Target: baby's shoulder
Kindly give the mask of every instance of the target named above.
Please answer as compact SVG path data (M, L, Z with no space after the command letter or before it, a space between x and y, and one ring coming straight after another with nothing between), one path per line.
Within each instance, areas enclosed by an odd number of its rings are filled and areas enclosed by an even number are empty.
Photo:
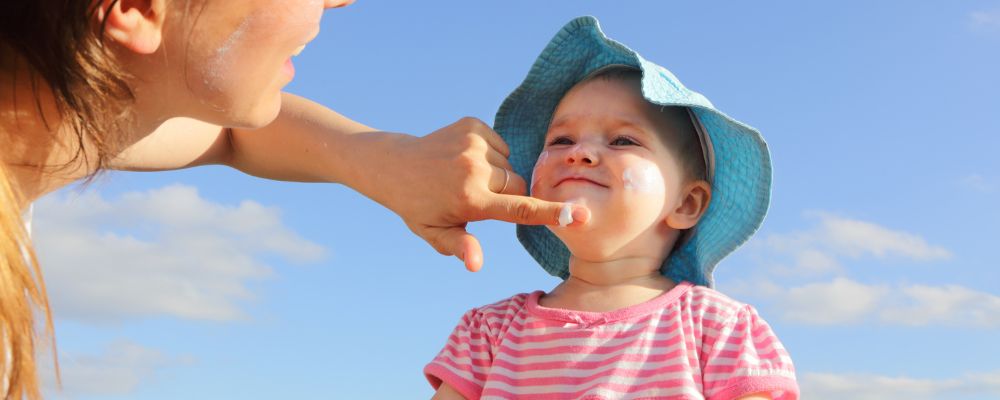
M533 293L519 293L508 298L475 308L469 311L472 314L474 314L480 318L492 320L509 320L513 318L518 314L525 309L526 305Z
M722 324L737 318L742 314L755 312L749 304L741 302L732 298L727 295L709 287L694 285L681 297L679 306L686 309L686 311L700 318L703 323L716 324Z

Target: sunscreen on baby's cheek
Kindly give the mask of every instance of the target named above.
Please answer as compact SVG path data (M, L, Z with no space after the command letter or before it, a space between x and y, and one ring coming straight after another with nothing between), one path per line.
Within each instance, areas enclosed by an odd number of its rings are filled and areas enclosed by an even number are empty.
M550 153L546 150L539 155L534 168L532 172L531 183L529 187L529 194L533 194L535 191L535 187L537 183L538 179L538 171L542 166L546 164Z
M665 190L660 172L656 165L648 162L644 162L633 166L628 167L623 171L622 178L624 189L643 193L655 194L664 192Z

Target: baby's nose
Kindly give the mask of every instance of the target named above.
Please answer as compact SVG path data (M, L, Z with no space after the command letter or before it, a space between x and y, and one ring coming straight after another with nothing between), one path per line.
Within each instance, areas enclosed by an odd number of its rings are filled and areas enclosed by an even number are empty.
M569 149L566 160L568 164L579 164L592 166L597 164L598 160L597 152L590 146L578 143Z

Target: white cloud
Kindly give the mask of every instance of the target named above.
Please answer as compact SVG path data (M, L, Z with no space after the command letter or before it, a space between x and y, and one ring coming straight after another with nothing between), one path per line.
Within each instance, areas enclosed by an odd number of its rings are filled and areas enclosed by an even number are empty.
M917 326L933 324L958 325L991 328L1000 327L1000 297L988 293L980 292L956 285L937 287L921 285L913 285L900 288L898 297L902 298L901 304L888 307L882 311L880 317L883 322Z
M1000 328L1000 296L955 285L941 286L890 284L870 285L845 278L844 266L864 257L882 260L896 259L923 262L952 258L951 253L945 248L930 244L920 236L907 232L889 229L873 223L818 212L810 214L818 218L818 224L806 230L784 234L772 234L753 244L776 276L799 278L806 276L832 276L831 281L810 283L800 286L779 285L773 282L744 283L731 288L735 294L760 301L770 301L781 305L780 309L785 320L806 324L823 325L838 325L877 322L890 325L917 326L942 325L993 329Z
M784 234L772 234L753 242L753 246L764 252L762 259L780 276L807 276L840 275L844 272L845 258L856 260L867 257L882 260L905 260L921 262L949 259L953 256L947 249L931 244L916 234L887 228L870 222L836 216L828 213L817 212L809 214L819 220L817 224L806 230Z
M35 206L33 234L56 316L91 322L119 321L128 318L160 315L209 320L230 320L244 317L238 303L255 298L246 284L272 276L272 269L259 259L263 256L277 256L295 261L314 261L326 256L323 248L300 237L282 224L279 211L248 200L232 207L201 198L194 187L175 185L145 192L128 193L110 201L93 192L78 196L58 195L44 198Z
M955 285L940 286L914 285L869 285L840 277L828 282L814 283L788 288L768 282L734 287L732 292L745 296L781 304L780 311L783 319L809 325L845 325L869 322L876 322L888 325L917 326L939 325L989 329L1000 328L1000 296Z
M816 283L790 289L782 295L784 307L784 317L789 320L811 324L838 324L856 322L873 312L888 291L886 287L865 285L843 278L839 278L830 283Z
M997 398L1000 394L1000 371L976 374L967 374L959 378L945 379L920 379L901 376L896 377L861 374L806 373L801 376L800 382L802 398L806 399L827 400L841 399L864 400L905 399L916 400L945 398L958 400L969 399Z
M930 245L922 238L914 234L900 231L896 231L868 222L843 218L823 213L819 238L827 240L827 246L829 250L856 258L866 255L882 258L902 258L917 261L926 261L951 258L951 254L944 248Z
M156 371L162 368L189 365L194 361L191 357L171 357L159 351L124 340L119 340L108 345L101 354L75 354L64 351L60 352L61 387L57 386L50 354L39 356L40 365L39 372L42 378L46 398L61 399L70 399L81 396L107 396L131 394L142 383L154 378Z
M992 10L985 10L975 11L969 14L969 24L972 29L982 31L996 31L1000 30L1000 9L996 9Z

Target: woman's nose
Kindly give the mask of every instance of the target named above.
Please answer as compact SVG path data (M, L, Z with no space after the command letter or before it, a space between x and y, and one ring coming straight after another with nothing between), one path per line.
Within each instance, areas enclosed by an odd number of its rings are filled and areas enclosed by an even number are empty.
M570 148L566 157L566 162L571 165L576 164L584 166L595 166L599 161L597 153L591 146L578 143Z
M345 7L353 3L356 0L324 0L324 9Z

